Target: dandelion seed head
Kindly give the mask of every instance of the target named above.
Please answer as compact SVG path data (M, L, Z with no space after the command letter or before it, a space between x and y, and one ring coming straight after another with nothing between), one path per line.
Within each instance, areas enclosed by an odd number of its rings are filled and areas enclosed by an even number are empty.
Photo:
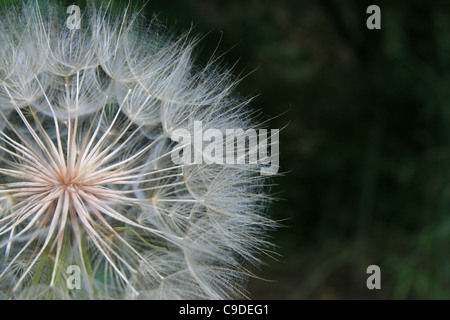
M61 13L65 9L56 6L44 11L35 3L5 10L0 17L0 297L24 299L136 299L217 299L246 296L245 283L252 274L251 267L261 265L261 254L271 254L271 245L266 239L267 232L275 223L265 215L268 199L265 190L266 178L259 175L258 165L175 164L170 157L175 145L170 136L179 127L192 132L195 121L201 121L207 129L247 128L254 124L247 100L240 99L235 93L236 80L212 59L202 69L195 65L192 58L196 40L189 40L188 35L175 38L152 21L145 21L127 10L123 16L115 16L103 8L85 10L81 30L69 30ZM70 276L66 271L71 264L80 267L81 290L68 290L67 283Z

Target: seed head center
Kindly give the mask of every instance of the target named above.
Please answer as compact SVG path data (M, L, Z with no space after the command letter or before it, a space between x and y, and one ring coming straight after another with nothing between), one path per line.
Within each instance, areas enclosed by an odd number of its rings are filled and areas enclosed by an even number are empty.
M58 179L58 187L74 192L78 191L81 187L81 182L82 182L80 177L76 175L61 175Z

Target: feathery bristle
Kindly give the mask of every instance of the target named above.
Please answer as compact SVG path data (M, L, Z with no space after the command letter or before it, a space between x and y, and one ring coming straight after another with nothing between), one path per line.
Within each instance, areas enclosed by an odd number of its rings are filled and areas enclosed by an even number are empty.
M233 93L236 83L227 71L210 62L202 69L193 68L192 53L195 41L183 36L176 40L152 25L144 29L137 15L125 14L119 18L102 9L83 12L81 29L70 30L55 12L65 8L53 7L44 14L35 3L5 12L0 17L0 162L0 284L0 295L21 299L68 298L216 299L245 296L245 282L251 274L251 266L260 264L260 253L270 254L271 245L266 240L266 232L276 224L264 215L269 198L264 192L265 178L259 174L259 165L199 164L175 164L170 157L175 145L170 136L179 127L192 132L195 121L201 121L206 129L248 128L253 124L247 101L242 101ZM74 265L81 269L81 290L67 289L67 268Z

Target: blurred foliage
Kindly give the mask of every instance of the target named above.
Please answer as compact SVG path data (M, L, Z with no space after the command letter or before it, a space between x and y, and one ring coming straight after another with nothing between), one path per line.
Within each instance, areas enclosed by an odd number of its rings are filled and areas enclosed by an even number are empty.
M274 180L279 184L273 191L282 199L272 206L272 214L286 226L275 233L273 239L282 255L281 261L267 260L268 266L257 273L272 281L252 280L249 287L251 299L346 299L351 298L374 299L450 299L450 1L400 0L395 1L327 0L228 1L196 0L189 1L149 0L142 12L149 17L155 12L159 19L180 34L193 26L192 34L204 34L198 54L199 63L204 62L216 51L223 53L222 62L231 65L239 61L234 71L247 74L239 88L243 95L259 94L252 105L271 117L269 128L285 128L281 133L281 169L286 174ZM366 25L366 9L371 3L381 7L381 30L367 30ZM366 285L366 269L371 263L381 267L381 290L367 290ZM139 8L141 3L133 0L132 4ZM63 1L68 4L79 3L75 1Z

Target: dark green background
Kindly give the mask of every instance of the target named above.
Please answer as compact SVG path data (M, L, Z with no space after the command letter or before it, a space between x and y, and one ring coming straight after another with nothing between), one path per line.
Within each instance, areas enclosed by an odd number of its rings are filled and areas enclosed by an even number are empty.
M192 34L206 35L199 45L198 63L205 63L217 47L219 53L224 53L223 64L232 65L239 60L234 72L246 75L238 88L244 96L258 95L252 105L274 119L269 122L269 128L284 128L280 134L281 169L285 174L275 179L277 186L272 190L280 199L271 208L272 215L286 225L272 235L281 257L277 260L265 259L268 265L254 272L270 281L252 280L248 287L251 299L419 299L450 299L450 63L450 1L400 0L393 1L330 0L224 1L202 0L193 1L149 0L143 12L147 17L157 12L159 20L180 34L194 25ZM366 25L366 9L371 3L381 7L381 30L367 30ZM366 286L366 268L373 263L381 267L381 290L368 290ZM86 1L63 3L77 4L83 9ZM142 7L139 1L132 1L133 6Z

